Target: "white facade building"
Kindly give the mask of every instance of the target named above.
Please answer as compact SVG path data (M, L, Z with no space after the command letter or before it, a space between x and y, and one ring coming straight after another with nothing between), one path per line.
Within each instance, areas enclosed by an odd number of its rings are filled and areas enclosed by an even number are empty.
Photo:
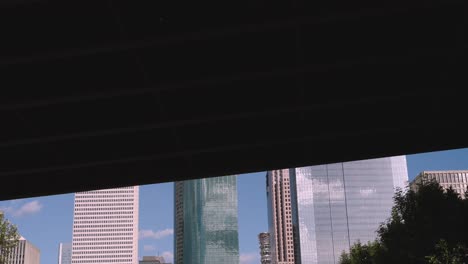
M9 253L7 264L40 264L40 250L36 247L33 245L23 237L22 236L19 240L19 241L17 246L11 250L10 255Z
M81 192L75 194L74 209L72 249L72 264L138 264L138 232L139 198L139 189L137 185L132 187L127 187Z
M59 245L59 249L58 264L71 264L72 245L71 243L60 243Z

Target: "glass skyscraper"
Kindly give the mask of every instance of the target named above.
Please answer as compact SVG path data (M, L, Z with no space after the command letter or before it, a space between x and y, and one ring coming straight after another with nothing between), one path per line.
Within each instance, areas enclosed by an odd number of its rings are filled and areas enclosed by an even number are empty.
M291 192L291 209L293 228L295 263L309 264L334 264L339 262L340 255L344 251L349 251L350 246L359 240L362 244L374 240L377 236L376 231L380 224L390 217L396 187L404 188L408 180L406 156L391 157L330 164L289 169Z
M239 264L238 215L237 183L236 176L220 177L192 180L175 183L175 211L175 223L174 256L175 264L217 264L221 263L232 264Z

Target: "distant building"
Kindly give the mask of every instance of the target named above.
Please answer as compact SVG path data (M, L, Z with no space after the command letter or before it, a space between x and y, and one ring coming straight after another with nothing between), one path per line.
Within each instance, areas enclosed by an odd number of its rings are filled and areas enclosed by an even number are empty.
M58 264L71 264L72 246L72 244L70 243L60 243L59 245L59 249Z
M217 177L176 182L174 185L175 191L174 211L175 217L174 259L176 264L239 264L238 215L237 182L236 176L225 176L223 177Z
M267 232L263 232L258 235L259 241L260 247L259 245L260 250L261 264L268 264L272 263L271 261L271 257L270 238L270 234Z
M14 248L13 248L8 257L8 259L7 264L40 264L40 250L28 241L23 237L20 237L18 245Z
M424 171L419 174L415 178L410 184L410 188L417 191L418 184L424 182L434 180L438 182L444 189L448 189L450 186L456 192L460 194L463 199L465 196L465 192L468 186L468 170L447 170L443 171Z
M275 264L295 264L293 229L292 217L291 198L290 175L290 169L284 169L282 170L267 171L267 198L269 231L271 244L271 261Z
M72 264L138 264L138 228L139 206L139 186L132 186L130 187L125 187L79 192L75 194L74 205L72 243Z
M139 261L139 264L172 264L167 262L166 263L164 257L160 256L143 256L142 260Z

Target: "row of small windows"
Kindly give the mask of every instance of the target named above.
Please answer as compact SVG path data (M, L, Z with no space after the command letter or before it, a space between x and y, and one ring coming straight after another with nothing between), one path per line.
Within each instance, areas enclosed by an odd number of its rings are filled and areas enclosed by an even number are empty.
M81 199L77 199L76 202L83 203L103 203L108 202L112 203L117 202L132 202L136 199L131 198L133 199L91 199L79 198Z
M106 246L88 247L82 247L84 246L78 247L73 247L73 250L97 250L114 249L133 249L133 247L132 245L128 245L126 246Z
M77 241L101 241L105 240L114 241L118 239L119 240L129 240L133 241L133 237L125 236L121 237L112 237L94 238L77 238L72 240ZM116 244L119 242L111 242ZM77 242L76 244L78 244Z
M106 207L123 206L132 206L133 208L133 203L122 203L118 202L120 203L86 203L88 204L80 203L75 203L75 207Z
M104 190L90 191L80 192L80 194L100 194L107 193L105 194L122 193L132 193L134 192L133 189L130 189L126 190Z
M99 236L113 236L111 237L120 236L130 236L134 234L132 233L100 233L96 234L90 233L92 234L74 234L75 237L85 237L94 236L92 237Z
M131 263L132 259L105 259L103 260L93 260L94 263L98 263L97 262L101 263L105 263L122 262L126 262ZM89 260L73 260L72 263L89 263Z
M133 210L133 206L131 207L121 207L103 208L87 208L89 207L81 208L75 208L75 211L97 211L118 210Z
M73 228L102 228L119 227L133 227L133 224L121 224L103 225L81 225L75 224L77 225L73 225Z
M450 174L444 173L438 173L436 174L428 174L427 173L426 178L430 179L434 179L436 178L439 182L444 183L449 183L464 182L468 182L468 178L467 174L463 173L454 174L448 173Z
M83 255L84 254L92 256L91 254L117 254L130 253L134 252L131 250L112 250L108 251L91 251L93 252L87 251L75 251L73 252L73 256L79 255Z
M83 220L100 219L133 219L133 213L132 215L122 216L90 216L78 217L74 217L75 220ZM80 213L75 213L78 214L82 214Z
M95 224L112 223L133 223L133 220L130 219L126 220L117 219L115 220L91 220L93 221L80 220L74 221L74 224Z
M131 253L130 255L117 255L119 256L111 255L96 255L78 256L73 256L73 259L87 259L104 258L123 258L132 257Z
M89 215L91 213L94 215L125 215L133 214L133 211L119 211L117 212L113 211L109 211L107 212L76 212L75 215Z
M126 228L122 228L120 229L76 229L75 228L74 233L88 233L105 232L120 232L129 231L133 231L133 229L131 227L130 229Z
M77 201L80 199L88 199L105 198L110 198L114 199L121 198L134 198L134 195L132 194L118 194L114 195L77 195L75 196L75 200Z
M99 246L106 245L132 245L133 243L133 241L119 241L105 242L99 241L101 242L75 242L74 241L73 246L86 246L101 245ZM82 238L81 240L83 240ZM130 240L132 240L131 238Z

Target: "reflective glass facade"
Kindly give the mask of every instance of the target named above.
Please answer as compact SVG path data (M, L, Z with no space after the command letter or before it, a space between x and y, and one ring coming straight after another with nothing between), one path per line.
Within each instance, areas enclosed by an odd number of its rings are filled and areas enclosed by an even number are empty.
M219 177L186 181L175 184L175 203L180 208L175 210L176 216L175 222L177 223L175 233L178 234L175 239L175 261L180 260L175 264L181 264L180 259L182 259L182 263L191 264L217 264L221 263L232 264L239 264L238 216L237 182L235 176L226 176L224 177ZM183 231L177 230L179 226L183 226Z
M395 187L405 187L408 179L406 160L405 156L394 157L303 167L290 170L291 178L291 189L296 263L309 264L325 264L338 263L342 251L348 251L350 246L359 240L363 243L374 240L377 236L376 231L380 223L385 221L390 215Z

